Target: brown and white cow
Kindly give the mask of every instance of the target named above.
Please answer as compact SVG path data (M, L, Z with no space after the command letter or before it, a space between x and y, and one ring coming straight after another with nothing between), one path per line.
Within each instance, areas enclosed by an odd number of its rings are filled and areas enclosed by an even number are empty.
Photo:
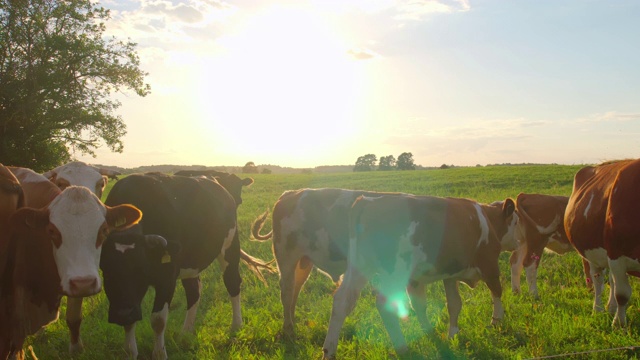
M9 220L8 235L2 238L0 257L0 349L0 359L20 354L25 338L57 318L61 296L76 297L89 296L101 291L102 283L98 271L102 243L112 230L129 228L140 220L142 212L130 205L107 207L86 187L70 186L61 191L43 176L28 169L10 167L22 187L25 198L25 207L18 209Z
M458 288L459 280L473 287L482 279L491 290L493 301L492 325L503 319L504 311L501 300L502 291L498 261L502 243L514 238L517 216L514 212L515 205L512 199L487 205L466 199L405 195L401 196L360 196L354 203L350 213L348 266L343 281L334 296L331 318L323 349L325 359L335 357L340 331L346 317L353 309L363 287L375 277L374 287L377 291L377 308L398 354L407 351L407 345L400 327L399 318L405 318L409 311L408 292L410 302L423 329L427 330L431 327L426 314L426 284L441 280L444 284L450 321L449 328L449 338L458 333L458 317L462 304Z
M98 198L102 197L104 189L109 179L117 180L117 176L122 174L116 171L98 167L79 161L73 161L46 172L43 175L62 190L69 186L84 186L94 193ZM70 353L76 353L82 351L83 345L80 335L80 328L82 321L82 311L83 297L67 298L66 321L70 331L70 342L69 349Z
M107 183L109 178L116 180L121 173L116 171L103 168L99 168L80 161L74 161L45 172L43 175L60 188L63 189L71 185L84 186L91 190L100 199Z
M256 219L252 227L252 238L262 241L273 238L273 252L279 269L281 298L284 314L283 332L288 336L294 336L295 310L298 296L314 265L338 284L347 267L347 256L349 244L349 233L348 214L355 199L362 195L369 197L384 195L405 195L407 194L388 193L330 188L305 189L286 191L278 200L274 206L272 217L272 232L262 235L260 231L266 220L268 213L266 212ZM505 243L516 240L504 238Z
M331 188L305 189L285 191L274 205L272 217L272 231L265 235L259 234L266 220L268 212L263 213L252 225L252 237L257 240L264 241L272 238L273 250L280 276L280 290L284 314L283 333L288 336L294 336L295 310L298 296L314 265L338 284L347 267L348 229L348 213L355 199L360 195L375 196L381 193Z
M537 270L543 253L545 249L552 251L558 254L564 254L575 250L568 239L564 227L564 214L569 198L565 196L520 193L516 199L516 213L518 217L518 225L516 231L516 236L519 245L510 258L511 270L511 280L512 290L516 293L520 293L520 277L524 267L526 270L526 277L531 295L538 297L537 280Z
M626 307L631 295L631 289L627 275L640 276L640 222L638 218L640 211L640 160L620 160L582 168L575 174L573 189L565 214L565 227L569 239L578 251L591 265L590 273L594 288L594 310L603 311L601 296L604 284L603 271L608 267L613 281L608 306L609 313L615 313L613 325L626 326Z

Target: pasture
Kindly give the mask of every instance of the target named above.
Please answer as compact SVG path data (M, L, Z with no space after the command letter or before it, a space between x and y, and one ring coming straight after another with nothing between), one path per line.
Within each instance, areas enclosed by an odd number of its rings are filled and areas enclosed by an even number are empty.
M415 359L524 359L562 354L588 352L562 358L623 359L640 357L640 350L632 348L640 342L640 288L633 278L633 294L627 310L629 325L627 329L612 329L610 314L592 312L593 295L585 288L580 257L575 253L562 256L547 253L543 257L538 274L539 300L526 294L526 282L523 274L523 294L515 295L510 291L509 254L503 253L500 258L505 318L501 325L489 328L492 310L490 293L482 281L475 289L460 285L463 306L460 316L461 333L451 340L447 339L448 317L442 283L427 285L428 312L433 327L424 334L413 314L402 326ZM264 286L245 266L241 265L243 279L242 300L244 327L234 334L230 334L231 307L218 264L214 263L202 276L203 292L194 334L182 334L181 329L186 311L184 293L179 283L171 308L166 335L167 353L171 359L320 359L331 310L334 285L327 277L314 270L300 295L296 313L297 341L288 341L281 337L282 316L277 275L267 275L268 286ZM486 202L516 197L519 192L570 195L574 173L582 166L534 165L528 166L499 166L440 170L288 175L254 174L255 184L243 190L243 202L238 211L241 245L247 252L265 260L272 259L271 242L251 241L249 237L251 223L261 213L271 208L283 191L291 189L333 187L382 191L397 191L426 195L464 197ZM353 313L345 321L337 354L340 359L387 359L396 356L377 312L371 286L367 285ZM86 350L75 359L121 359L126 357L123 347L124 333L121 327L107 323L108 304L103 292L84 301L84 320L81 331ZM63 299L59 321L49 326L28 340L40 359L68 359L68 330L64 322L66 299ZM136 325L140 359L150 359L153 344L153 333L148 320L153 289L145 297L144 319ZM263 232L270 230L271 222L269 218ZM599 350L625 348L608 351Z

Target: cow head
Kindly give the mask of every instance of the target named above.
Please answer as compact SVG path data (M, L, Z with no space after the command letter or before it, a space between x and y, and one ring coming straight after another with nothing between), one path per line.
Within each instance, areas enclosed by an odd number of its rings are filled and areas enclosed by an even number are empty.
M485 210L489 217L492 226L500 242L502 250L514 250L517 246L517 240L516 233L518 220L518 216L515 211L515 203L512 198L508 198L503 201L498 201L485 206Z
M112 233L108 238L103 247L100 263L104 279L105 292L109 301L109 309L108 322L124 326L129 325L142 319L141 304L149 286L153 285L156 289L156 293L168 296L174 292L177 267L175 263L175 257L180 248L178 243L168 243L166 239L158 235L143 235L141 225L137 225L127 230Z
M242 179L234 174L226 174L213 177L218 181L218 183L222 186L231 194L236 204L237 208L242 202L241 194L243 186L250 186L255 181L251 178L246 178Z
M76 160L42 174L62 190L71 185L85 186L100 198L109 178L116 179L120 173L116 171L95 167Z
M136 223L141 219L142 213L132 205L121 205L114 207L107 207L92 193L86 187L70 186L64 190L46 207L40 209L26 208L20 209L16 214L21 213L15 218L30 237L34 237L46 247L50 247L60 281L59 287L64 295L75 297L90 296L100 291L102 286L98 271L100 255L103 243L110 232L116 229L124 229Z

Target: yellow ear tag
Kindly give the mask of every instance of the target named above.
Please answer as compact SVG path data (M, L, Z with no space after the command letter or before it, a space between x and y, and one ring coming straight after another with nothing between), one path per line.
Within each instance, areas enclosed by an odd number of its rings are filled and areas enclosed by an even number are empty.
M171 257L167 251L166 250L161 260L162 265L163 264L170 263L171 261Z

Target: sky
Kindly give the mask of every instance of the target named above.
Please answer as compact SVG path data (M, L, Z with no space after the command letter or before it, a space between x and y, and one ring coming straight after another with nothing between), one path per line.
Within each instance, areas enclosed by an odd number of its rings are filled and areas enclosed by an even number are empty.
M424 166L528 163L591 164L614 159L640 157L640 4L635 0L394 0L231 0L143 1L105 0L99 4L112 11L106 34L135 42L152 93L144 98L128 92L113 95L122 105L117 111L127 126L123 153L114 153L102 146L95 157L75 155L81 160L96 164L130 167L165 164L220 166L242 166L248 162L303 168L325 165L353 165L361 155L394 156L410 151L416 164Z

